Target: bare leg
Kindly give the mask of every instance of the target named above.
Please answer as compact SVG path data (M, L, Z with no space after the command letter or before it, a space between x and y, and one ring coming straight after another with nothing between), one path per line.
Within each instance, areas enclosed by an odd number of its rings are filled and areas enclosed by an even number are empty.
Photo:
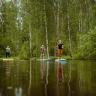
M42 57L43 57L44 60L44 53Z

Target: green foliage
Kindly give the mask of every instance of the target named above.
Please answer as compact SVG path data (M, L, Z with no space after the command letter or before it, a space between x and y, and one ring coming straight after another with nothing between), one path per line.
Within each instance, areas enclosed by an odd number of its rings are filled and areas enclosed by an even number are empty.
M23 43L25 44L23 44L19 53L19 58L22 59L29 59L30 57L30 53L29 53L30 51L29 46L29 42L27 41L25 42Z
M78 54L79 58L90 59L96 59L96 27L95 29L91 31L86 34L83 34L81 38L81 44L78 49Z
M1 1L0 14L1 12L0 19L0 57L4 56L5 54L5 49L7 45L9 45L11 49L11 55L14 56L18 56L23 59L28 59L30 56L30 41L32 45L31 47L32 55L34 57L40 56L40 47L43 43L46 47L46 29L47 27L48 38L48 42L49 54L53 56L55 55L56 46L56 42L58 38L61 39L64 46L63 53L64 56L68 55L68 59L69 58L70 52L70 42L72 43L72 50L74 58L78 59L95 59L96 55L96 44L95 46L96 38L95 40L96 34L96 28L93 30L96 24L96 5L95 1L89 0L78 0L59 0L58 2L55 0L45 0L45 10L44 7L44 0L26 0L21 0L19 4L17 4L18 2L13 1L9 1L5 3L4 4L3 0ZM69 34L68 23L70 28L70 39L71 39L69 42ZM44 17L46 13L46 24L48 25L45 25L45 19ZM68 22L68 14L69 16L69 23ZM91 28L92 31L88 32ZM57 27L58 24L58 29Z

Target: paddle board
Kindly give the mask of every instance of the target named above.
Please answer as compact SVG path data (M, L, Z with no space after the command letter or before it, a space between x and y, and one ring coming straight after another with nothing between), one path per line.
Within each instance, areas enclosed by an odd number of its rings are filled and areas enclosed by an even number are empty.
M66 59L55 59L55 61L66 61Z
M10 61L15 60L11 58L7 58L2 60L6 61Z
M43 59L37 59L37 61L49 61L50 59L51 58L47 58Z

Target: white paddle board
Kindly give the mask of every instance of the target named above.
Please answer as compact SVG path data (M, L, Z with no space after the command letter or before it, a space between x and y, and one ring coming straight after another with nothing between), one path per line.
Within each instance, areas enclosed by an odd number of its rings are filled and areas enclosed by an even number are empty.
M49 61L50 59L51 58L47 58L43 59L37 59L37 61Z
M66 59L55 59L55 61L66 61Z
M2 60L7 61L11 61L15 59L10 58L6 58Z

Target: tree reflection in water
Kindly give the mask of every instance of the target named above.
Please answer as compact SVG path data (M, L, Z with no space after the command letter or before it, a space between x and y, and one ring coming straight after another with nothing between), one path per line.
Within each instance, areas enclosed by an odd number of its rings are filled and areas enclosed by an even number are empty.
M48 78L49 66L49 62L45 63L47 64L46 67L46 77L45 90L45 96L47 96L48 92L47 94L47 90L48 80Z
M69 75L68 88L68 96L72 95L71 94L70 81L71 83L71 76L72 66L72 62L70 60L69 65Z

